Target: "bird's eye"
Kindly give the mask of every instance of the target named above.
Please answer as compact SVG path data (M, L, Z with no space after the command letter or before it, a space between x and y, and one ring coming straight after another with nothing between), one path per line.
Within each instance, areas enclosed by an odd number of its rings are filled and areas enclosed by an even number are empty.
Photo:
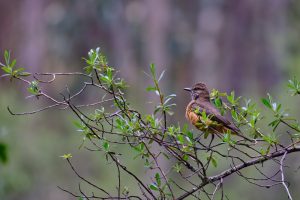
M194 99L198 99L199 98L199 94L197 93L193 93L192 95Z

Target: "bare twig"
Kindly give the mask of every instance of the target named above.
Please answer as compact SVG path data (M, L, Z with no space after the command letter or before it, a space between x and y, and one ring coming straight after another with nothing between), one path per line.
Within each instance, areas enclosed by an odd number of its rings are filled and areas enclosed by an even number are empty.
M289 200L293 200L293 199L288 188L287 183L286 185L283 169L283 163L287 154L287 150L283 155L280 161L280 168L281 176L282 184L284 187L287 193Z
M101 188L98 186L89 181L85 178L80 175L76 170L70 161L70 159L68 158L66 159L72 170L79 178L90 185L106 194L107 195L111 197L111 195L106 191L102 188Z
M191 194L197 191L202 188L208 184L212 182L219 181L217 180L223 179L228 176L234 173L247 167L252 166L259 163L262 163L269 160L273 158L279 157L285 154L296 152L300 151L300 146L291 146L291 147L285 150L279 151L272 153L269 154L265 156L262 156L260 157L249 161L224 171L218 175L210 177L209 177L207 181L201 183L198 187L194 188L188 192L180 196L177 200L181 200L186 198L187 197Z

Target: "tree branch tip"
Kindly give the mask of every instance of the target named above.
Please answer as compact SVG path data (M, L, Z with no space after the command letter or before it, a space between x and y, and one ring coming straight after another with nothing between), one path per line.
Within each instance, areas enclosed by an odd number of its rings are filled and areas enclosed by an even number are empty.
M7 108L8 112L12 115L16 115L16 114L12 112L9 106L7 106Z

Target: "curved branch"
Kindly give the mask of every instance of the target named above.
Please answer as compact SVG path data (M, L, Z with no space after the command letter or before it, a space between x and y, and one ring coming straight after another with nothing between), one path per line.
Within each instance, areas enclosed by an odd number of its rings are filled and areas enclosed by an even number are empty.
M218 175L209 177L206 181L202 182L198 187L194 188L186 193L180 196L177 200L181 200L186 198L192 194L210 183L218 181L234 173L250 166L256 165L256 164L265 162L274 158L282 156L286 154L287 154L300 151L300 146L297 146L291 145L289 148L279 151L274 152L269 154L265 156L262 156L257 158L241 164L226 170L219 174Z

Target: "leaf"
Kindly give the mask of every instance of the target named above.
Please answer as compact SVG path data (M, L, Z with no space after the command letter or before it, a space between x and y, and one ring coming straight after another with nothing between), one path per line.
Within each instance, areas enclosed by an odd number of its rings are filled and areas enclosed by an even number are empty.
M182 168L180 164L178 163L176 163L173 167L176 172L179 173L180 172Z
M170 94L172 95L168 95L168 97L176 97L176 94Z
M150 70L153 78L157 77L156 76L156 69L155 64L151 63L150 66Z
M227 96L227 100L232 104L235 104L234 98L235 100L235 94L233 90L230 95Z
M160 94L158 90L155 90L156 95L159 96L160 96Z
M207 159L208 161L212 161L211 162L214 167L217 167L217 161L214 156L208 156Z
M0 160L2 163L6 163L8 159L8 156L7 153L8 155L7 150L7 145L3 143L0 143Z
M204 135L204 139L206 139L208 137L209 133L207 130Z
M216 98L215 101L215 105L218 107L222 107L222 102L220 98Z
M76 127L80 129L84 128L84 126L81 122L77 121L73 121L73 123Z
M237 113L233 108L231 111L231 115L234 120L238 122L240 121L240 120Z
M72 158L72 156L69 152L69 154L65 154L59 157L63 157L61 158L66 159Z
M151 190L158 191L159 191L159 188L156 186L158 185L152 184L149 186Z
M158 77L158 82L163 78L165 71L166 70L163 70L159 78Z
M270 101L264 98L261 99L261 100L264 105L269 108L272 109L272 105L271 105Z
M11 65L10 64L10 52L6 50L5 50L4 54L4 58L7 66Z
M178 141L180 144L184 144L184 136L180 134L178 134L177 137Z
M38 87L38 82L36 81L32 81L27 89L28 92L34 95L38 95L40 91Z
M186 136L185 138L187 142L191 145L193 144L193 141L189 138L191 137Z
M279 103L276 109L276 112L279 112L282 105L280 104Z
M223 136L223 141L227 143L229 143L230 139L230 133L225 133Z
M277 107L277 103L275 101L273 104L272 102L272 107L273 111L276 111Z
M15 59L11 62L10 67L13 68L16 64L16 59Z
M18 75L23 76L30 76L32 74L28 72L22 72Z
M184 161L188 161L189 156L186 154L184 154L182 158Z
M166 104L173 98L171 97L170 97L166 99L164 103L165 104Z
M195 142L194 141L193 133L190 131L189 131L186 133L189 138L191 142Z
M213 157L211 157L211 160L214 167L217 167L217 160Z
M13 71L16 73L19 73L24 71L26 69L22 68L19 68Z
M8 74L11 74L12 72L12 68L7 66L5 66L1 68L2 70Z
M147 92L152 91L156 91L156 87L152 86L148 86L146 89Z
M103 148L106 152L110 152L109 151L110 144L106 141L104 141L103 144Z
M162 107L160 106L156 106L156 107L154 111L154 115L162 109Z
M161 185L161 178L159 173L156 173L155 176L156 181L159 188Z

